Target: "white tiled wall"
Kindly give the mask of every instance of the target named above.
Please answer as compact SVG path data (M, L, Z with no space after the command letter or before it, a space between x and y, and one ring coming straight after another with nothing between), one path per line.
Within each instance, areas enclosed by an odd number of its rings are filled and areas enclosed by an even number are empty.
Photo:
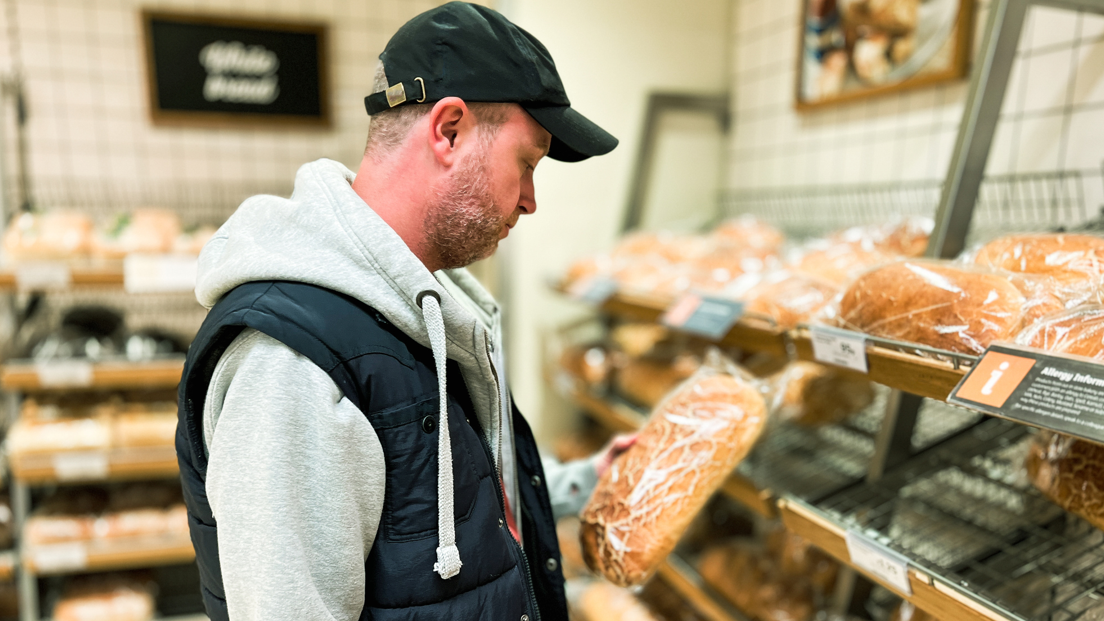
M211 201L215 217L232 209L243 196L260 191L288 194L296 170L302 163L327 156L356 169L368 127L361 99L369 92L377 56L397 27L416 14L442 2L435 0L238 0L233 3L212 0L3 0L0 15L0 72L9 75L21 64L29 108L28 143L29 169L34 195L42 208L63 205L96 209L126 208L145 203L167 203L184 208ZM253 128L231 129L191 129L155 127L149 122L139 10L143 7L291 20L320 21L329 24L334 127L323 130Z
M942 179L946 174L966 96L965 80L799 114L792 108L801 0L736 0L732 89L735 102L735 121L729 153L728 188L737 189L884 183ZM1027 19L987 171L990 175L1075 169L1099 171L1104 160L1104 16L1033 7ZM975 44L980 43L988 6L981 1L977 14Z

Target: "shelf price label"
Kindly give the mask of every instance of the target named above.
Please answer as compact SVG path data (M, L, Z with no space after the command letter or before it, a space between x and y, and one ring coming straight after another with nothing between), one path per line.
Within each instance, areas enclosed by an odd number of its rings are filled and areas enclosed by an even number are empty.
M908 559L863 535L857 532L848 530L845 537L846 543L852 564L896 589L901 594L908 596L913 595L908 575Z
M191 291L195 289L198 267L198 258L190 255L171 255L131 254L124 259L124 290L129 293L155 293Z
M88 387L92 385L94 373L92 363L86 360L68 359L35 362L35 371L40 385L44 388L71 388Z
M19 290L28 291L37 291L55 289L65 289L70 286L72 278L69 266L62 262L32 262L18 265L15 270L16 285Z
M105 453L97 451L83 451L79 452L67 452L57 453L52 456L52 463L55 474L59 481L92 480L99 480L106 479L109 473L109 459Z
M863 334L842 329L824 326L810 326L810 330L814 356L816 361L850 369L863 373L868 373L868 366L866 352L866 338Z
M575 299L597 306L601 306L618 291L618 283L611 278L600 276L595 276L586 278L574 284L568 288L568 294Z
M53 573L80 570L87 567L87 551L83 543L62 543L36 546L29 551L36 572L43 573Z
M726 299L687 293L681 297L666 311L661 320L664 325L685 332L717 341L724 337L743 314L744 303Z
M946 400L950 403L989 414L1104 443L1104 365L1088 359L1055 355L1032 349L996 344L990 346Z

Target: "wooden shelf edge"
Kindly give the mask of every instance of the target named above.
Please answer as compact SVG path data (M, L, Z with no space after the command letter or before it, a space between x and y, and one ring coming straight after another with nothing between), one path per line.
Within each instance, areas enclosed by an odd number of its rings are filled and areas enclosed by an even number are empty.
M179 384L184 365L184 357L168 360L156 360L139 363L107 362L92 365L91 382L74 384L43 385L37 368L33 363L19 362L0 366L0 388L13 391L38 392L109 389L174 388Z
M711 621L747 621L748 617L738 612L731 605L721 601L706 591L699 576L682 561L676 557L671 556L661 564L656 575L682 596L697 611Z
M779 504L781 519L788 530L804 538L840 561L858 571L868 578L896 593L942 621L1011 621L999 613L951 586L933 578L918 569L910 567L909 580L912 591L912 596L905 596L892 586L873 575L852 564L845 539L846 533L845 529L801 505L784 498Z
M120 448L101 450L83 450L53 453L17 454L8 457L13 480L27 486L78 484L93 482L139 480L176 477L180 473L174 445L134 448ZM65 476L60 475L55 460L71 456L90 456L97 462L86 474L76 471L67 472Z
M21 556L23 569L32 575L41 576L140 568L193 562L195 555L190 536L148 536L121 539L109 542L93 541L80 541L36 546L28 544L22 549ZM66 550L60 555L72 555L78 549L83 551L83 561L79 563L77 558L58 558L60 549ZM41 568L39 561L52 555L50 562L51 567Z

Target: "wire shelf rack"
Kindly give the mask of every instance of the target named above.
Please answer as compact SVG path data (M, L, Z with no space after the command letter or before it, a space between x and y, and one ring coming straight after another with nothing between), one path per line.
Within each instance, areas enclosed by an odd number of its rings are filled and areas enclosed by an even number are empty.
M1027 480L1022 465L1033 431L1028 427L998 419L985 419L965 432L915 457L876 483L856 485L820 501L817 506L848 526L865 532L909 558L915 564L991 602L1013 619L1060 621L1088 620L1104 613L1104 533L1047 501Z
M941 180L882 184L838 186L814 186L761 190L740 190L723 193L720 199L722 217L750 214L775 225L794 238L817 236L852 226L882 222L901 216L934 216L940 198ZM1104 206L1104 173L1100 170L1023 173L987 177L981 186L969 238L973 242L1008 232L1043 231L1074 228L1097 217Z

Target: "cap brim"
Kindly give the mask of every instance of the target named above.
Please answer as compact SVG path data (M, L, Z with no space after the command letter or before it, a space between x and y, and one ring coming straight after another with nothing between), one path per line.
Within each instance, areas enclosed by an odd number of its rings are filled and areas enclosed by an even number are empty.
M569 106L553 106L527 107L523 105L529 114L553 136L548 156L553 159L566 162L578 162L593 156L603 155L613 150L618 144L619 140Z

